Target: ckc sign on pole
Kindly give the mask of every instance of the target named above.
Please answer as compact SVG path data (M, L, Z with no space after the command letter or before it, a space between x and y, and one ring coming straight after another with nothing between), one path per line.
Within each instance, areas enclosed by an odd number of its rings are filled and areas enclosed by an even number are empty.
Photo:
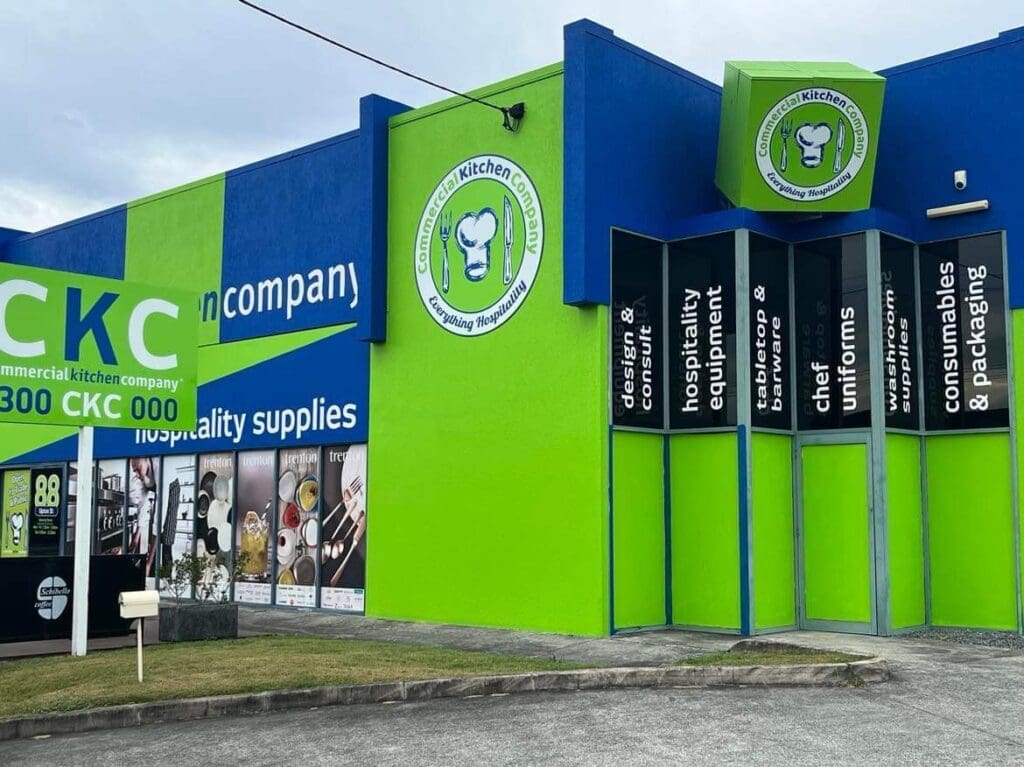
M77 508L73 608L72 653L85 655L87 636L89 553L91 549L93 426L192 430L196 423L198 305L195 295L84 275L0 263L0 421L34 424L74 425L79 427Z

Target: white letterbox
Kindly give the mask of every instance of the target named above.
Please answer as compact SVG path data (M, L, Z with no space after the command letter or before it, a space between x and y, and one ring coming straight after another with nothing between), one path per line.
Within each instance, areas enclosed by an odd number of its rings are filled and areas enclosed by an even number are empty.
M154 590L121 592L119 596L120 614L122 618L134 618L157 617L159 612L159 592Z

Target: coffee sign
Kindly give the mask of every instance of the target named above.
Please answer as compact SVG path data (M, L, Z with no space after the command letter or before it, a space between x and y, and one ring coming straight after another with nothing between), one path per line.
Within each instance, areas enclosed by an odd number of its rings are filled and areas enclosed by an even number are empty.
M926 429L937 430L1007 427L1009 423L1004 284L1001 234L992 234L920 246L920 269Z
M96 277L0 263L0 421L78 425L191 429L196 424L196 382L198 307L195 296L159 287L147 287Z

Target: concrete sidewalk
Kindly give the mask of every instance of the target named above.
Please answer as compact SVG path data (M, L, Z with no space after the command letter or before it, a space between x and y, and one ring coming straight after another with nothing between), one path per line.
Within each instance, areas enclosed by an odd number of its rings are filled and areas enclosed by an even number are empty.
M334 614L322 611L244 607L239 612L239 628L257 634L305 635L435 646L616 667L662 665L695 655L726 650L742 638L738 636L673 630L631 632L608 637L590 637L376 619L356 615Z
M317 611L267 608L242 607L239 616L240 629L253 634L295 634L439 646L617 667L663 665L700 654L727 650L743 637L736 635L704 633L671 629L632 632L606 637L587 637L387 620ZM813 631L790 631L766 635L759 638L821 649L836 650L869 656L879 656L891 661L895 668L912 668L917 671L938 671L950 665L962 666L1002 659L1024 663L1024 651L913 638L881 637Z

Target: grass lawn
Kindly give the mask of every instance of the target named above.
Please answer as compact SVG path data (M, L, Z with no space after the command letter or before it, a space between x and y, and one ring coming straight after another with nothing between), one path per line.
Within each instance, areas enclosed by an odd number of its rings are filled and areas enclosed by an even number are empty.
M569 669L581 666L560 662L429 647L325 638L268 636L228 640L155 645L144 649L144 684L136 681L136 649L96 651L83 658L60 656L0 662L0 717L180 698L333 685Z
M802 664L846 663L866 659L862 656L832 651L824 651L788 646L780 646L776 649L766 650L740 650L712 653L685 659L678 665L717 666L793 665Z

